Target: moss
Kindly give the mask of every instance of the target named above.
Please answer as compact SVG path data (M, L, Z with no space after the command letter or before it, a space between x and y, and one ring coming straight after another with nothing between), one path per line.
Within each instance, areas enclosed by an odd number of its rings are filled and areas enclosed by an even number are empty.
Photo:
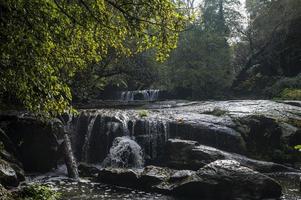
M149 114L147 110L142 110L138 112L138 114L140 118L145 117L147 117Z
M7 190L0 184L0 200L12 200L15 198L13 198L11 193Z
M285 89L280 92L280 93L276 98L276 99L291 100L301 100L301 89L293 88L285 88Z
M32 184L22 189L22 191L13 199L22 200L57 200L59 199L61 195L57 192L51 189L50 187L42 185L36 184Z
M301 145L296 145L294 148L297 150L301 151Z

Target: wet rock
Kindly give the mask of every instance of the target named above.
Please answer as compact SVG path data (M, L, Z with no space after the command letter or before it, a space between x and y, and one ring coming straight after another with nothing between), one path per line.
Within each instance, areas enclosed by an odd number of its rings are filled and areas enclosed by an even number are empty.
M264 175L250 169L246 167L241 166L238 162L231 160L219 160L209 164L202 168L197 171L197 175L201 178L202 182L207 183L215 190L213 191L220 191L213 194L226 199L236 199L234 198L250 199L278 198L281 196L281 186L274 180ZM209 197L213 193L208 193Z
M8 115L2 114L0 117L0 125L6 133L16 151L19 159L23 165L25 171L32 172L46 172L56 167L58 159L58 146L57 137L58 131L56 127L52 126L51 122L44 122L35 118L34 117L14 114L15 115Z
M100 171L98 179L99 181L116 185L140 189L179 196L188 197L196 197L200 198L232 200L233 199L253 199L276 198L280 197L281 193L281 186L275 181L267 176L246 167L242 166L238 162L231 160L217 160L199 169L197 172L188 170L173 170L166 168L153 166L149 166L141 172L136 172L129 169L104 169Z
M168 138L177 138L185 140L193 140L198 142L203 145L214 147L228 152L232 152L244 155L256 159L295 164L299 157L295 153L296 151L292 148L295 141L299 140L301 125L301 107L279 102L260 100L240 100L238 101L208 101L200 102L174 101L156 102L145 105L139 109L146 109L148 114L142 118L139 115L139 110L128 107L125 109L110 109L80 110L86 116L85 123L81 123L81 119L72 126L76 127L81 127L76 134L81 135L74 143L82 143L86 133L85 129L92 124L87 120L94 116L99 116L99 119L107 118L99 123L97 119L93 127L89 154L91 158L90 162L102 162L110 148L112 131L104 127L115 122L122 124L121 134L125 135L128 134L133 137L143 150L145 159L147 164L159 165L162 160L164 152L162 150ZM80 148L80 145L76 145L78 148L76 155L82 155L83 148ZM115 120L121 116L123 120ZM123 129L127 127L127 132Z
M194 175L195 173L195 171L187 170L180 170L178 171L177 171L171 175L169 181L175 182L178 181L182 181L182 180L190 177Z
M223 199L227 200L238 199L253 199L276 198L280 197L281 193L281 186L275 181L267 176L264 175L245 167L241 166L238 162L231 160L218 160L200 168L197 172L191 171L183 171L183 170L175 172L167 182L163 182L153 187L158 191L170 193L174 195L195 197L207 199ZM178 179L174 179L175 176L182 177ZM182 173L182 176L177 175Z
M100 169L97 180L104 183L112 184L125 187L131 187L135 188L140 187L138 183L138 178L140 173L131 169L117 168L106 168L101 170Z
M146 166L141 174L140 173L139 179L139 183L145 188L151 188L151 187L169 179L169 177L172 171L171 169L154 166L147 166L147 168Z
M165 164L166 166L178 169L187 169L196 170L214 161L222 159L227 159L234 160L240 163L241 165L263 173L278 172L296 172L300 170L289 167L271 162L261 161L248 158L245 156L233 153L226 152L215 148L202 145L200 145L195 141L184 140L176 139L169 139L166 144L165 159Z
M17 152L13 144L2 129L0 129L0 142L2 146L0 150L0 158L6 162L15 172L17 176L18 182L24 181L25 179L25 177L22 163L17 159Z
M2 159L0 159L0 182L3 186L10 187L14 187L19 185L19 182L16 171L13 169L9 163Z
M82 177L97 177L100 170L98 167L84 163L80 163L78 166L79 174Z
M186 140L194 140L202 144L229 151L234 152L246 152L245 143L240 133L224 124L218 124L214 122L218 117L213 117L206 115L200 114L196 114L195 118L191 121L186 121L186 115L180 117L179 121L171 122L169 123L170 129L170 138L178 138ZM211 117L213 121L208 121Z

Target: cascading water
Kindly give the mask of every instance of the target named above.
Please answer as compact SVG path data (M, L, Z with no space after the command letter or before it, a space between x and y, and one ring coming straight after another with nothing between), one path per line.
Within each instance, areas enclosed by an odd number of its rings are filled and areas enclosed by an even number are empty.
M160 91L156 89L148 89L150 90L145 90L127 91L121 92L120 100L123 101L132 101L136 100L153 101L158 100L159 94Z
M128 115L126 113L122 112L121 113L117 113L117 115L115 116L122 124L123 131L124 135L129 136L130 133L128 128L128 124L129 120L130 120Z
M107 157L104 161L103 160L102 166L106 167L110 166L111 167L134 168L139 168L143 167L144 163L143 155L141 147L133 140L128 137L129 136L125 136L121 137L118 137L114 139L113 144Z
M98 116L90 116L91 120L88 121L90 121L88 126L86 135L85 136L84 144L83 145L82 158L86 163L88 160L88 153L90 145L90 140L92 131L95 121L97 117Z
M124 139L126 144L131 143L127 146L133 147L132 143L135 143L140 146L144 154L143 156L148 163L158 162L157 160L162 154L163 149L162 147L168 138L168 124L166 120L153 118L155 116L150 114L151 118L145 117L141 118L139 115L139 111L132 111L113 109L101 109L97 110L83 110L78 118L72 121L73 131L73 146L75 151L75 155L78 161L81 162L100 164L108 157L108 154L112 154L111 149L114 139L118 137L127 137L122 139Z

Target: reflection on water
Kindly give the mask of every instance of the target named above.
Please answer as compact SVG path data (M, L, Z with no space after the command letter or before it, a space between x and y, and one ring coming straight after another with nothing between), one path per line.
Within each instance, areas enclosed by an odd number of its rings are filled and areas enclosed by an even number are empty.
M156 193L152 193L136 190L120 187L112 186L105 184L100 183L96 183L86 179L82 179L79 181L73 181L65 177L39 177L31 179L31 183L39 183L50 187L62 194L62 200L122 200L181 200L172 197Z
M273 178L274 178L279 181L279 182L282 186L283 191L283 195L281 198L281 200L301 200L301 191L299 191L299 189L301 173L275 173L271 175L269 175Z
M73 181L67 178L62 176L58 177L48 177L43 176L31 178L30 182L40 183L51 187L62 194L62 200L189 200L186 198L182 198L169 196L156 193L153 193L136 190L120 187L112 186L105 184L100 183L96 183L87 179L82 179L79 181ZM301 194L298 190L299 184L298 179L301 173L286 173L284 174L269 174L269 176L272 176L280 182L283 188L283 195L280 200L301 200ZM199 200L199 198L195 198Z

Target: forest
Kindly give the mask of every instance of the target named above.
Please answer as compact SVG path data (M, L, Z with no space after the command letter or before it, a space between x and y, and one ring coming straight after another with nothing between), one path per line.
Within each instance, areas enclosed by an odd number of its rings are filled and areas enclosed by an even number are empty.
M70 0L0 0L0 156L0 200L25 199L31 200L104 199L142 199L179 200L202 199L206 200L259 199L299 200L301 196L301 0Z

